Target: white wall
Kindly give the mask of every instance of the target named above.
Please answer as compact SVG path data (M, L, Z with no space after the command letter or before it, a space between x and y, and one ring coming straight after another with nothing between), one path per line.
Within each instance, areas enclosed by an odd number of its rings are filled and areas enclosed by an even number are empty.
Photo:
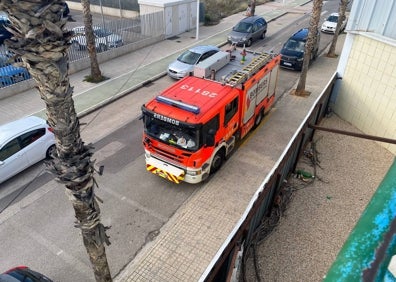
M342 62L339 64L343 67L340 71L342 78L337 98L335 104L335 112L345 120L349 122L367 134L387 138L396 139L396 40L388 38L375 34L354 32L354 34L348 34L350 45L349 50L343 50ZM377 142L380 144L396 155L396 145L381 142ZM346 57L344 53L348 54Z

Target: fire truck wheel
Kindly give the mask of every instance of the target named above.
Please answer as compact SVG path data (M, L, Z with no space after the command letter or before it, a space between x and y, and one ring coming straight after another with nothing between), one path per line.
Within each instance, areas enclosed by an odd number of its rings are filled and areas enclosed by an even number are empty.
M223 163L224 159L224 154L223 150L219 150L214 157L212 161L211 168L211 173L215 173L218 169L219 170Z
M258 127L260 124L262 120L264 115L263 114L264 110L261 110L259 114L257 115L255 119L254 128Z

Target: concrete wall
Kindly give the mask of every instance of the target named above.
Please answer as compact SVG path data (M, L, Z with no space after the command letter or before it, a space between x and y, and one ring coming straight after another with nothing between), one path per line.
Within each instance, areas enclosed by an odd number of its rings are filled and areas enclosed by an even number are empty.
M366 134L396 139L396 41L391 39L373 34L355 32L348 35L340 62L342 80L340 84L334 110L338 115L358 128ZM378 142L383 146L396 155L396 145L392 145L388 143Z

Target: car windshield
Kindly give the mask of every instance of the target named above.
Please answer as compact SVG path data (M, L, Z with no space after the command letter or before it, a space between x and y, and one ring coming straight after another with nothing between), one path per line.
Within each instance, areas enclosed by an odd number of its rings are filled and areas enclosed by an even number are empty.
M291 39L289 40L288 40L284 47L286 49L291 51L295 51L304 52L305 46L305 42L301 41L298 41Z
M192 65L196 64L199 59L201 55L201 54L193 52L189 50L184 52L176 59L179 61L187 64Z
M96 29L95 31L94 29L94 34L99 37L104 37L108 36L112 34L110 31L103 29Z
M327 20L327 21L335 23L339 22L338 21L338 16L329 16Z
M192 128L181 125L176 125L159 120L152 117L148 115L145 115L144 124L145 122L145 132L150 136L154 138L170 145L191 151L196 151L199 147L199 132L196 128Z
M233 31L244 33L248 33L251 32L252 26L252 24L251 23L239 22L233 29Z

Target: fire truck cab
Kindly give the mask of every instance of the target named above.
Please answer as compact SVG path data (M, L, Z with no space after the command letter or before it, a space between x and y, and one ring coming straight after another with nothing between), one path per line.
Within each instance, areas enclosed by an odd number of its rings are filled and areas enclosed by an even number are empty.
M146 169L155 174L176 183L183 181L190 183L198 183L208 178L209 174L216 172L235 147L236 141L246 135L249 131L260 123L263 117L271 108L274 102L275 93L280 57L275 55L266 53L258 54L250 52L233 50L235 51L221 51L214 55L209 60L197 65L193 75L176 82L153 99L142 106L142 116L144 124L143 143L145 149Z

